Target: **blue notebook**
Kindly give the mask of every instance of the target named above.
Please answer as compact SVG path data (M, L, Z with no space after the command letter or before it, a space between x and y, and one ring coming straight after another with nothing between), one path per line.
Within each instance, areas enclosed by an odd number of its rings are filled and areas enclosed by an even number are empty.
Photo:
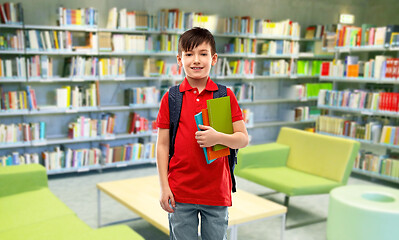
M196 123L197 127L197 128L200 132L201 130L198 125L203 125L203 121L202 112L200 112L194 116L195 118ZM207 150L205 146L203 149L205 157L207 164L213 163L212 162L217 159L215 159L209 160L207 154Z

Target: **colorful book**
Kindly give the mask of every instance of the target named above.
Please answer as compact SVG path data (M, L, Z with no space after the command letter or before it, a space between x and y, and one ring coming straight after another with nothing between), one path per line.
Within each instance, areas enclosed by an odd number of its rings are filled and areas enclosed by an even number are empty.
M203 119L202 112L200 112L194 116L195 118L196 123L197 127L198 130L201 131L201 128L200 130L199 125L203 125ZM207 150L208 149L204 147L203 149L205 157L207 164L213 163L212 162L217 159L211 159L211 161L208 157Z
M230 101L230 96L212 99L207 100L207 104L209 119L209 125L217 131L227 134L233 134L233 130L231 110ZM217 151L228 147L218 144L212 147L214 151Z
M221 157L230 155L230 151L229 148L225 148L217 151L214 151L212 147L207 147L207 154L210 159L216 159ZM208 109L202 109L202 111L203 125L208 126L209 126L209 120L208 113Z

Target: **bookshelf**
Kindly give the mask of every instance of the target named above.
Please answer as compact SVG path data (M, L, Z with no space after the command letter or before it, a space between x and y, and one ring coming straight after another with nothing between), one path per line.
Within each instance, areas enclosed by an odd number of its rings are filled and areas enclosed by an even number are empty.
M47 153L51 155L55 148L58 155L63 151L85 149L97 149L102 144L108 143L114 147L138 143L148 144L154 141L157 135L151 130L133 134L127 133L126 123L129 118L129 112L137 112L151 120L155 119L159 107L157 103L145 104L125 104L123 90L130 88L137 88L154 86L158 89L163 89L182 80L183 74L162 73L146 76L143 70L147 59L163 60L165 65L176 63L176 41L183 30L179 28L167 28L167 23L157 28L149 27L141 29L115 28L103 28L94 23L82 26L70 25L30 25L23 23L19 25L0 24L0 29L22 32L22 49L0 49L0 58L14 59L24 57L25 71L21 76L15 76L15 69L12 77L0 77L0 85L4 91L24 91L28 85L36 91L37 107L14 110L0 110L0 118L5 119L7 123L14 124L30 122L46 122L46 139L39 141L29 141L13 143L0 143L0 156L14 153L19 151L20 155ZM250 101L240 101L240 105L258 113L253 122L248 128L256 136L253 142L263 142L272 140L277 136L279 127L286 125L298 127L314 125L315 121L311 119L297 121L291 120L283 120L281 111L302 106L315 106L315 99L282 96L281 92L288 86L319 80L315 75L299 75L289 70L273 74L263 75L262 70L262 61L283 61L288 66L301 58L299 51L299 25L295 25L295 35L268 32L267 28L260 28L259 34L248 30L215 33L219 60L249 62L253 61L257 65L250 74L217 74L210 77L227 85L250 83L259 89ZM107 113L116 114L115 133L107 135L72 139L67 136L68 125L81 116L91 119L101 119L101 115ZM93 106L57 107L57 90L67 86L84 89L92 84L96 85L97 95L93 98L99 97ZM48 163L48 174L59 174L71 172L82 172L154 162L154 158L150 157L134 161L126 161L105 164L97 163L91 166L70 167L59 169L59 163ZM292 47L293 51L261 53L257 44L264 42ZM130 49L122 48L117 51L107 48L112 41L121 41L121 38L140 43L140 47ZM232 43L249 44L251 49L235 51L225 51L224 46ZM83 69L79 70L71 67L71 71L65 71L65 67L80 62ZM102 60L110 72L105 73L99 64ZM61 15L65 16L65 9L59 9ZM163 45L168 42L173 42L169 48ZM276 24L287 24L286 20ZM33 63L37 72L33 74ZM62 47L59 39L64 39ZM117 71L112 73L114 65ZM58 48L55 42L58 37ZM271 139L264 139L267 135ZM115 61L115 66L111 59Z
M353 169L355 173L377 179L399 183L399 161L396 156L399 148L396 142L396 134L395 130L398 125L398 112L396 108L397 104L393 97L389 99L385 96L395 96L398 91L398 82L394 71L396 71L394 61L398 56L397 48L390 38L390 33L386 30L394 25L380 27L363 24L361 27L338 25L335 33L326 34L330 37L330 45L327 39L323 40L328 46L327 50L334 53L334 62L324 62L322 66L320 82L333 82L334 90L321 93L318 100L318 107L323 110L328 111L328 115L319 117L317 124L317 131L323 134L358 140L362 147ZM367 34L374 31L373 35L361 35L365 30ZM355 42L354 37L360 35ZM377 34L377 29L382 32ZM336 42L331 44L331 39Z

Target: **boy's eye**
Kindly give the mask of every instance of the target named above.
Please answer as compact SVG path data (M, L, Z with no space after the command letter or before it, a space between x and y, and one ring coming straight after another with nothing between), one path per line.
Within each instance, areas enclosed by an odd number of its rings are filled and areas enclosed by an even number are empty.
M205 53L200 54L203 56L207 56L209 54Z
M185 56L192 56L192 54L190 53L186 53Z

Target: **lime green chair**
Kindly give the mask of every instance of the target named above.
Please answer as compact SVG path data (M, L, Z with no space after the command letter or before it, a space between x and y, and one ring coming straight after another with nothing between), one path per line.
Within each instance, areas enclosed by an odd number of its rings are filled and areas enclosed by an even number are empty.
M143 240L143 238L127 226L114 226L97 229L93 229L77 217L75 213L71 210L62 202L48 189L47 178L47 174L45 168L37 164L27 165L0 167L0 240L40 240L47 239L68 240L93 239L100 240L104 239L133 240Z
M289 197L304 195L329 193L334 188L346 184L349 176L360 145L358 142L346 139L318 134L292 128L282 127L280 131L276 142L272 143L250 146L240 150L238 153L238 163L235 170L235 174L243 178L256 183L285 194L284 204L288 207L289 203Z

